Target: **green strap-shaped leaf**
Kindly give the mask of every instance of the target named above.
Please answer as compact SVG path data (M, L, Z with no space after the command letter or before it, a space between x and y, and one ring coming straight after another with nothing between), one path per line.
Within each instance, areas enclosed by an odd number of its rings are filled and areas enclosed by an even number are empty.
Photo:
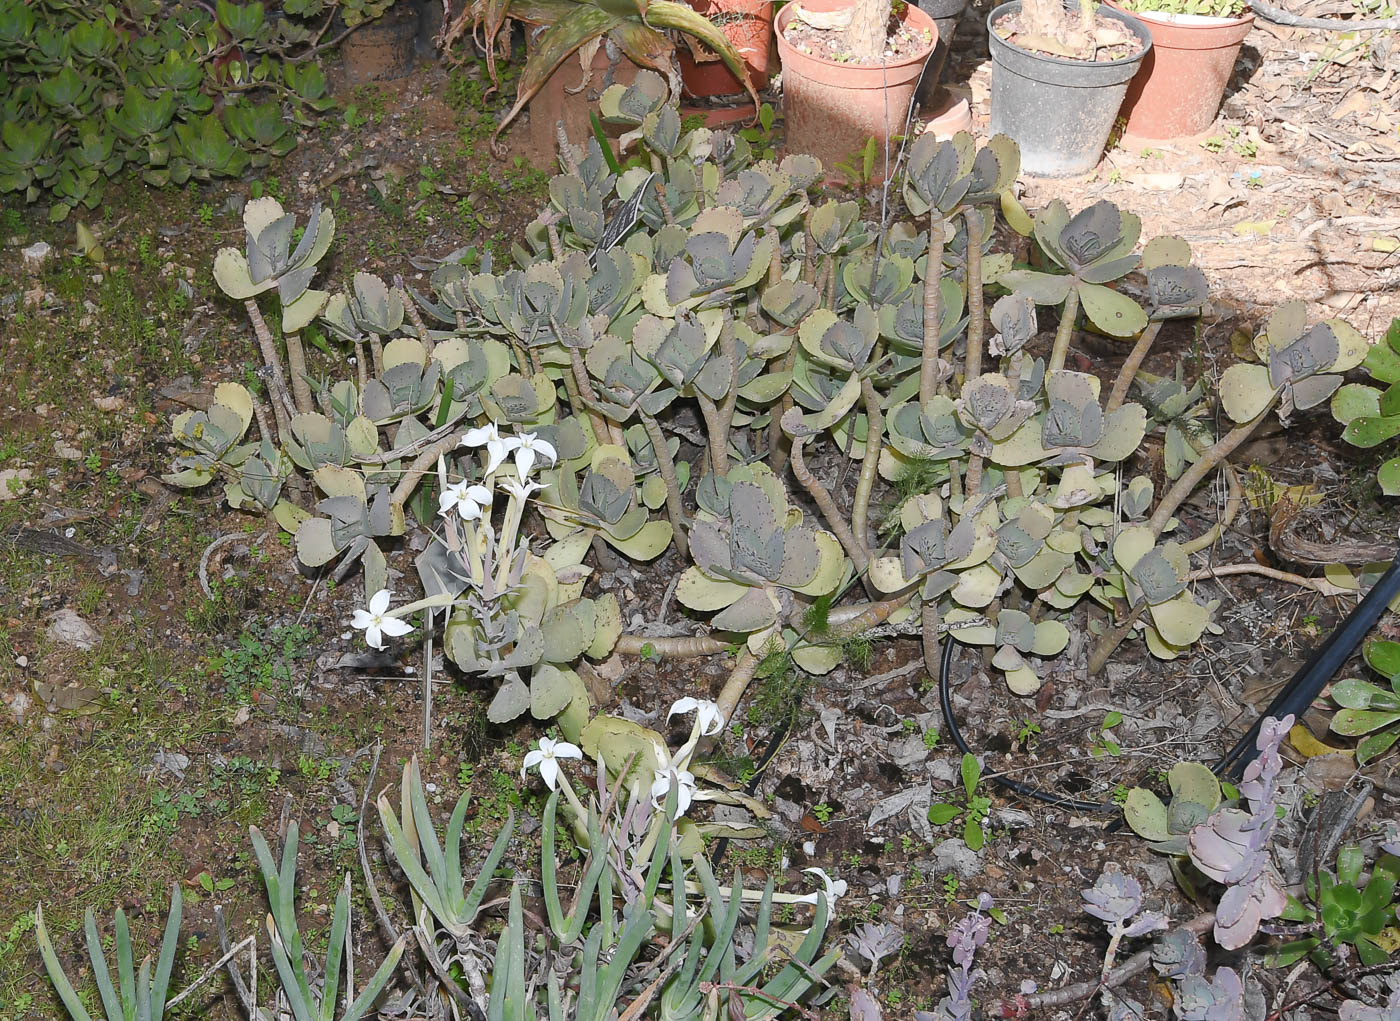
M175 957L179 946L179 932L182 914L182 896L178 885L173 885L170 907L164 932L161 951L156 966L151 993L152 1021L162 1021Z
M134 1009L135 999L135 977L129 928L124 912L118 908L115 918L115 942L116 966L124 1017L129 1016Z
M109 1018L118 1019L124 1016L121 1002L113 986L108 966L97 929L93 910L89 907L84 912L84 925L88 952L104 1010Z
M83 1005L71 983L64 972L55 952L43 919L42 906L38 905L35 912L36 942L46 969L60 999L73 1021L92 1021L91 1017Z
M333 1021L337 991L350 914L349 903L350 878L347 872L342 888L335 901L325 964L320 1013L320 1021Z

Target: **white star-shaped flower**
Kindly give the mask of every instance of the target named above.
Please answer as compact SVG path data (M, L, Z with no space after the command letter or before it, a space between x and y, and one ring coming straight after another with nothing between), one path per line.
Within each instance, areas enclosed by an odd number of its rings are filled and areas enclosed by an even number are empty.
M539 739L539 749L528 752L524 758L521 772L522 780L529 769L537 767L543 781L551 791L556 789L561 769L557 760L568 758L581 759L583 754L581 748L566 742L558 742L546 736Z
M509 477L501 484L507 493L522 504L526 502L531 493L543 490L548 485L525 479L521 477Z
M384 647L383 636L398 637L406 634L414 630L413 626L398 618L387 614L392 596L387 589L382 589L372 595L368 603L368 610L355 609L352 619L352 627L366 631L365 638L368 645L373 648L380 649Z
M492 502L492 496L489 490L478 484L471 484L464 480L446 488L439 496L439 515L446 516L455 511L463 521L471 521L481 519Z
M555 448L548 441L538 438L538 433L523 433L517 437L514 457L520 477L526 479L533 468L537 457L547 457L551 466L558 460Z
M700 734L705 737L719 733L724 724L723 712L715 702L686 696L673 703L668 713L667 720L677 714L696 712Z
M486 425L466 431L460 441L459 446L474 448L485 446L488 456L485 475L490 476L503 462L509 453L520 445L520 440L515 437L501 437L495 423L491 422Z
M844 880L833 880L821 867L810 867L802 871L818 876L824 885L824 891L816 892L803 898L804 901L816 905L818 897L825 897L829 915L834 913L837 900L848 892L848 883Z
M663 771L657 771L650 791L653 804L663 808L674 778L677 787L677 802L675 819L683 817L691 803L697 787L695 777L690 771L670 769Z

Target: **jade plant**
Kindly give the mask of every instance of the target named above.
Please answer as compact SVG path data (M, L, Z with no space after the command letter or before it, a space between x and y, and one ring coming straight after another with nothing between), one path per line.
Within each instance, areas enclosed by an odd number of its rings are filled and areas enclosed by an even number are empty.
M61 220L76 208L94 209L101 201L107 181L127 174L155 187L217 177L235 177L287 154L297 143L297 129L334 104L324 75L315 60L320 34L341 2L305 0L269 10L261 3L157 3L152 0L128 0L104 7L86 8L50 0L4 0L0 12L0 193L15 192L26 202L48 201L50 219ZM367 16L388 3L350 1L343 10Z

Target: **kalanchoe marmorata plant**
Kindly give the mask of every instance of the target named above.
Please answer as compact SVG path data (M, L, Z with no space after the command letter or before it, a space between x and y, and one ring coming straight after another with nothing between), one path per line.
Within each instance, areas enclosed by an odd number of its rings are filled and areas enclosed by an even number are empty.
M236 506L274 513L309 567L364 568L367 595L389 590L387 557L401 541L418 550L418 591L378 617L446 616L449 660L495 685L492 719L565 714L568 738L585 724L590 704L575 669L581 658L648 646L660 656L743 646L717 702L729 717L763 655L783 651L810 672L833 668L849 640L872 630L922 634L930 658L942 633L995 648L994 663L1018 695L1032 695L1091 603L1111 615L1089 657L1095 671L1123 639L1141 635L1153 656L1174 658L1210 629L1214 604L1194 595L1192 559L1228 522L1196 536L1175 517L1183 503L1280 401L1286 413L1318 404L1367 352L1357 333L1336 322L1310 327L1294 305L1277 311L1256 343L1266 365L1232 365L1218 395L1234 427L1218 439L1190 423L1212 413L1208 384L1138 372L1164 322L1198 313L1209 297L1185 241L1159 237L1138 250L1139 221L1105 202L1076 214L1055 202L1025 229L1039 246L1033 269L1014 270L993 222L1020 165L1009 139L918 139L902 189L911 218L883 225L862 220L858 204L811 197L822 168L806 155L760 162L740 135L683 125L655 74L603 94L605 119L626 127L624 166L595 139L562 145L548 203L512 250L514 265L439 266L426 294L346 266L350 290L334 295L313 286L335 223L318 209L294 246L294 219L269 199L248 205L245 246L219 254L218 281L247 311L259 340L267 386L257 394L220 388L210 410L175 423L183 455L171 480L198 486L219 477ZM718 635L704 641L620 635L620 606L590 589L592 550L605 547L636 562L657 562L678 577L677 600ZM1080 308L1097 329L1138 340L1112 382L1065 367ZM355 352L355 370L310 372L296 329L314 315ZM1160 494L1138 458L1149 430L1165 432L1172 486ZM551 453L519 471L491 451L496 444L545 444ZM1055 340L1047 346L1037 333L1049 305L1061 305ZM903 490L892 513L878 514L886 485ZM454 516L433 513L448 491L461 493ZM522 525L529 507L543 512L544 535ZM457 441L493 429L472 457Z

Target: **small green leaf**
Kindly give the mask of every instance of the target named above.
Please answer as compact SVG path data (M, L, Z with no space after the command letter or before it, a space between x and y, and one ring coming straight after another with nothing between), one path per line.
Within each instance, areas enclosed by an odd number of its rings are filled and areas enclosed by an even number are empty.
M928 811L928 821L935 825L943 825L949 822L960 814L961 808L955 805L946 803L933 803Z
M965 753L962 758L960 769L962 781L967 795L970 799L974 795L980 778L980 765L976 757L969 753Z

